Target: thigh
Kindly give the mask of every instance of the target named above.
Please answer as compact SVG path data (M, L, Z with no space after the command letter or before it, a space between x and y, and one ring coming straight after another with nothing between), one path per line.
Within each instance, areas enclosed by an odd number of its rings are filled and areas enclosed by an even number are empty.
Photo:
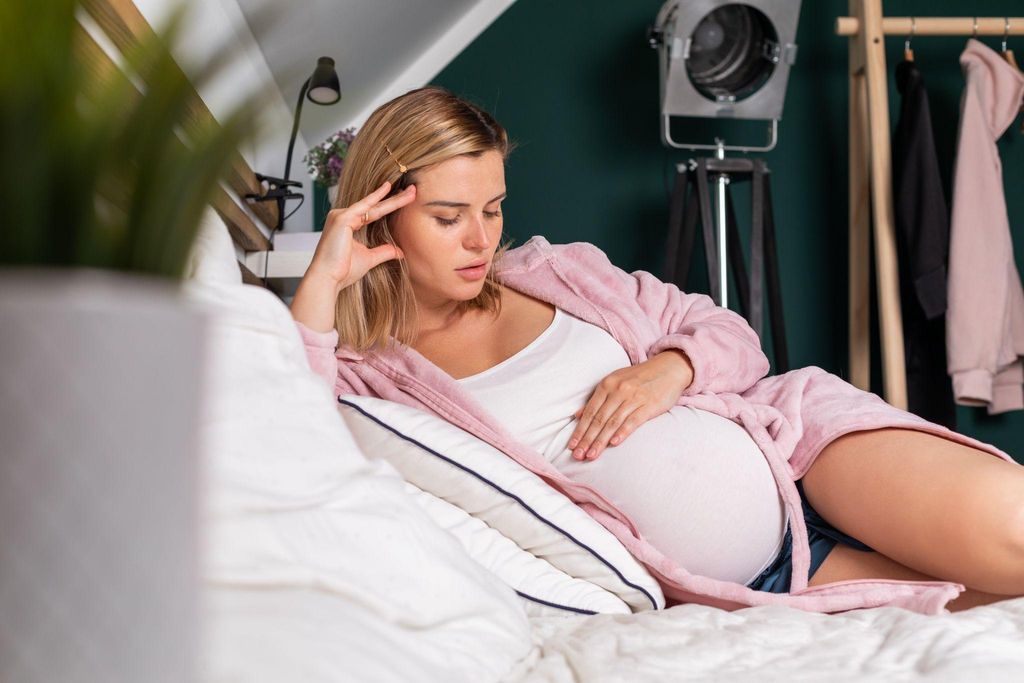
M927 575L900 564L878 552L858 550L839 543L827 556L824 561L811 577L807 585L811 586L855 579L880 579L910 581L933 581L937 578ZM969 588L945 606L953 612L1008 599L1007 595L991 594Z
M880 429L847 434L828 444L801 480L807 500L827 522L901 565L943 580L953 580L978 589L1009 594L1018 588L1021 561L1018 528L1024 515L1024 467L938 436L908 429Z

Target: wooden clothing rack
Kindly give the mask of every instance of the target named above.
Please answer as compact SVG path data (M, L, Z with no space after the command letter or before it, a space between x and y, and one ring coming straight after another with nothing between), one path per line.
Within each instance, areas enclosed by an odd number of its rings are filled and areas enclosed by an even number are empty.
M1024 17L883 17L882 0L849 0L849 17L838 17L836 24L836 34L849 37L849 381L863 390L870 390L870 370L869 231L873 228L884 391L885 401L898 408L907 410L907 395L902 322L900 307L894 218L887 74L884 37L888 35L911 36L1024 36Z

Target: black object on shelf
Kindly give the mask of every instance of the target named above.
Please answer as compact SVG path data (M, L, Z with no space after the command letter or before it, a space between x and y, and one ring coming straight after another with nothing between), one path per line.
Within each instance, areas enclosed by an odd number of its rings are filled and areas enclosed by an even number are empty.
M277 178L256 173L259 180L268 184L268 190L261 195L249 194L245 198L261 201L276 200L278 207L278 224L272 227L272 234L282 228L286 217L284 212L285 200L294 198L305 199L302 193L289 191L287 187L301 187L301 182L289 180L292 157L303 105L306 98L315 103L326 106L334 104L341 99L340 84L333 59L329 57L320 57L313 73L301 87L296 106L287 152L283 178Z

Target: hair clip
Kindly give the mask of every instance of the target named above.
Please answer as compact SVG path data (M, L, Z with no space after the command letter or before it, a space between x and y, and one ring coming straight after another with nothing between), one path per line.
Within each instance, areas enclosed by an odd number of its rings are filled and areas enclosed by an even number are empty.
M389 154L394 160L398 166L401 173L406 173L408 169L405 165L400 162L387 145L385 145L385 149L387 150Z

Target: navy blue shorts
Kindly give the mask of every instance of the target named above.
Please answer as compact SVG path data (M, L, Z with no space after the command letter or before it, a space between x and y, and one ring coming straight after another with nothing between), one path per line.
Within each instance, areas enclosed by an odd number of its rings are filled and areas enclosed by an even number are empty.
M797 480L796 485L800 495L803 512L807 526L811 554L810 569L810 577L814 574L838 542L863 551L873 551L869 546L837 530L826 521L811 507L804 494L801 480ZM792 537L790 525L787 525L782 547L774 562L747 586L755 590L777 593L789 593L792 569Z

